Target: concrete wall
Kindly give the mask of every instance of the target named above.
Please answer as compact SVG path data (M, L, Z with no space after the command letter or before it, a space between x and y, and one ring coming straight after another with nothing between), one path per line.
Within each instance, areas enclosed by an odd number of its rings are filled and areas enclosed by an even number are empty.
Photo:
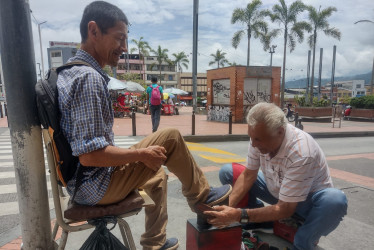
M207 71L207 94L208 120L222 121L224 122L228 121L228 114L231 109L233 117L233 122L243 122L248 111L252 106L261 101L272 102L279 105L280 101L280 83L281 67L262 67L250 66L248 72L246 66L231 66L233 67L228 67L217 69ZM267 91L263 90L270 89Z

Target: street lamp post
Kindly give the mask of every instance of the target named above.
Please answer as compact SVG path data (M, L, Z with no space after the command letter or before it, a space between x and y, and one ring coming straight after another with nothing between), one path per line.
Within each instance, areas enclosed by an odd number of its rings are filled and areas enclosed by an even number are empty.
M270 63L270 67L272 67L272 57L274 52L275 54L275 48L278 46L276 45L272 45L269 49L269 53L271 54Z
M41 32L40 26L48 21L43 21L45 22L38 23L38 28L39 36L40 46L41 58L41 62L42 72L41 79L45 78L44 77L45 72L44 71L44 65L42 47Z

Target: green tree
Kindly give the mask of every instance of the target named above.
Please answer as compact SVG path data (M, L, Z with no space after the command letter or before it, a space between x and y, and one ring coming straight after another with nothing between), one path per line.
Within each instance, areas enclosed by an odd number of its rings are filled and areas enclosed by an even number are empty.
M279 4L274 5L271 12L267 12L267 15L271 18L272 22L278 23L282 27L284 35L284 43L283 60L281 92L281 108L283 108L284 104L285 73L286 66L287 44L290 50L290 54L295 49L296 45L296 38L300 44L304 39L304 31L312 31L310 26L306 21L298 22L297 16L307 8L301 1L295 1L289 6L286 5L284 0L279 0Z
M313 90L314 80L315 52L317 40L317 33L320 29L326 34L324 35L330 36L336 39L340 40L341 36L341 32L336 28L330 26L327 20L333 13L338 10L334 7L329 7L321 11L319 8L318 12L313 6L308 6L308 11L309 13L308 17L310 22L309 24L312 30L312 34L309 36L308 41L310 48L313 49L312 70L311 77L310 92L310 96L309 101L311 105L313 101Z
M264 32L267 31L267 24L264 20L264 16L266 15L266 11L261 11L259 10L262 4L261 0L254 0L248 4L246 8L238 8L234 9L231 20L232 24L240 23L246 26L246 28L238 31L234 33L232 40L232 45L236 50L244 34L247 33L248 44L247 47L247 67L249 66L250 58L250 41L253 33L254 38L259 38L259 32L262 31Z
M140 70L140 75L141 75L143 80L146 80L144 79L145 73L143 76L142 71L142 68L145 72L145 62L144 58L145 56L149 56L149 50L151 49L148 43L149 42L144 41L142 36L141 38L140 36L139 40L132 39L132 41L137 47L137 48L139 55L139 59L143 60L142 61L142 67ZM134 51L130 52L133 53Z
M179 72L182 72L183 68L182 66L183 66L187 69L188 69L188 65L189 61L185 52L179 52L178 54L174 53L172 54L174 57L175 58L173 62L174 62L175 65L177 65Z
M161 67L163 62L167 62L170 66L171 65L173 64L171 60L169 58L167 53L168 51L168 49L162 49L160 45L159 45L157 50L155 50L151 49L151 52L155 54L153 55L156 56L156 59L158 63L158 67L160 74L159 80L161 85L161 79L162 81L161 74ZM151 68L153 68L154 63L153 65L152 63Z
M217 68L220 68L220 66L224 67L226 65L224 64L229 64L228 60L225 57L226 53L221 50L217 49L216 53L214 55L213 53L209 56L212 56L214 58L213 61L211 61L209 62L209 66L213 65L213 64L217 63Z

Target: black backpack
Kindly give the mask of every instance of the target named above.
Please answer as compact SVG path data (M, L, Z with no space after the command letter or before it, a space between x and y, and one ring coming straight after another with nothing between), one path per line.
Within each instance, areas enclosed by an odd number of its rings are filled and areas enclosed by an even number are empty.
M37 107L40 121L44 129L48 129L49 134L52 139L53 149L56 157L57 163L56 171L59 179L59 184L66 187L68 181L72 179L77 169L79 160L78 157L72 155L71 147L61 130L59 122L60 113L58 105L57 76L59 72L64 69L77 65L85 65L91 67L91 65L83 61L75 61L63 65L55 69L50 69L47 74L45 79L40 79L35 86Z

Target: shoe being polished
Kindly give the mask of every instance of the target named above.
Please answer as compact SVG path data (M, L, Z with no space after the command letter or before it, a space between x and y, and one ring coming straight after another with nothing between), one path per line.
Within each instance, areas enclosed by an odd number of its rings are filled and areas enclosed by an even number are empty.
M232 191L232 186L229 184L227 184L220 187L214 188L212 188L211 186L210 191L206 200L204 203L210 206L218 205L223 204L223 202L227 200L228 196L230 195Z
M171 238L167 239L165 243L160 249L161 250L174 250L178 248L179 247L179 243L177 238Z

